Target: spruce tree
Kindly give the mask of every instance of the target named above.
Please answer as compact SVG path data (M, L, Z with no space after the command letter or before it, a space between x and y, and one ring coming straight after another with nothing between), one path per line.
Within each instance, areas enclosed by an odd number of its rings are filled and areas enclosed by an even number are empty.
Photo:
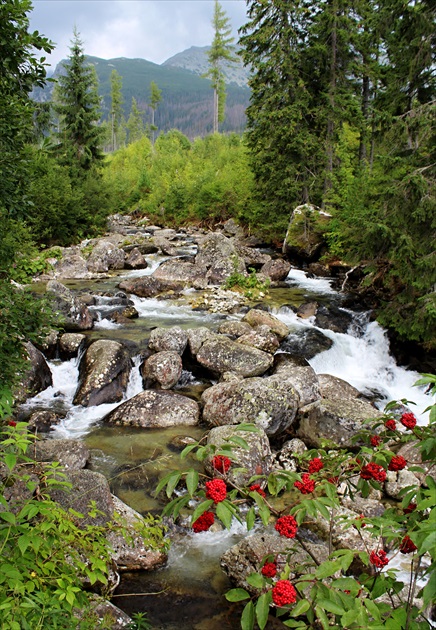
M74 30L74 37L70 49L71 53L67 61L64 65L64 73L58 78L57 89L58 102L55 109L59 115L59 141L58 152L61 162L65 163L78 172L88 171L103 159L103 154L101 150L102 130L98 125L100 118L100 100L97 87L97 77L94 67L86 61L83 46L78 33Z
M118 138L119 132L123 116L123 111L122 78L119 74L116 69L113 69L110 77L111 89L111 104L110 113L111 135L111 139L112 151L115 151L119 147Z
M136 99L132 97L131 111L127 123L127 127L129 135L129 144L135 142L144 136L145 131L144 126L143 117L143 113L139 110Z
M223 123L225 116L226 88L222 65L224 61L231 62L236 61L233 44L234 39L231 35L231 30L230 21L222 7L217 0L215 0L214 13L212 23L214 30L214 37L208 55L209 69L205 76L210 78L212 87L214 91L213 120L213 132L217 134L219 127L219 123Z

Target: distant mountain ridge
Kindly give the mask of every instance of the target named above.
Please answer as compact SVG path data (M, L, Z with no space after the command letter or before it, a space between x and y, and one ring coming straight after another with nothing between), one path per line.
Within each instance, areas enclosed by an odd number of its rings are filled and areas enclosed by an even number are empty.
M209 69L208 54L211 46L201 47L193 46L177 54L163 62L163 66L179 67L192 72L200 76L204 76ZM235 55L237 61L234 63L227 62L223 63L223 72L226 79L226 84L233 84L242 87L247 87L250 72L248 68L244 66L240 57Z
M148 105L150 98L150 84L153 80L162 91L162 99L156 110L155 121L159 131L166 131L175 128L192 138L212 133L213 123L213 92L209 80L200 76L208 70L204 63L207 58L207 48L193 47L167 60L161 65L142 59L115 58L107 60L97 57L87 56L87 60L95 67L99 81L99 92L102 99L102 108L103 120L108 118L110 106L110 76L114 68L122 78L122 90L124 101L124 111L127 119L130 112L132 97L136 99L139 108L144 110L144 123L151 122L151 111ZM226 121L220 126L220 131L242 133L246 124L245 111L249 103L250 90L235 69L233 75L229 69L229 81L227 88ZM39 102L50 101L54 83L49 83L44 89L36 88L32 96ZM62 71L63 60L56 68L52 76L56 78Z

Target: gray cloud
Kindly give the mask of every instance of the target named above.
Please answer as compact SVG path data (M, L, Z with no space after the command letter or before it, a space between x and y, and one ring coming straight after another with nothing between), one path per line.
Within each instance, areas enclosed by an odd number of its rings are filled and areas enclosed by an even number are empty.
M74 27L76 27L84 44L85 53L107 59L118 57L143 58L156 63L161 63L173 55L191 46L203 46L211 44L213 36L212 19L214 7L214 0L33 0L34 9L30 14L30 28L38 31L49 38L56 44L56 48L47 60L52 66L68 56ZM246 6L244 0L221 0L220 3L230 20L237 42L237 30L246 20Z

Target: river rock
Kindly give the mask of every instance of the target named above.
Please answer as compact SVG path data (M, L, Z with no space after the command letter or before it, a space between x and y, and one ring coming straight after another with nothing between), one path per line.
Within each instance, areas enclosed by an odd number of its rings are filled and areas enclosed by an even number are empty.
M237 241L236 247L238 254L242 257L247 268L260 269L264 265L271 261L271 256L262 252L255 248L245 246L238 242Z
M144 276L137 278L127 279L123 281L118 285L120 289L124 290L129 293L142 297L153 297L167 291L180 291L184 287L183 283L170 280L165 281L159 279L153 275L149 276Z
M318 303L314 301L306 302L300 305L297 310L297 316L302 319L308 319L315 316L318 307Z
M315 322L318 327L331 330L334 332L342 333L346 334L353 320L353 317L351 313L335 306L328 306L320 305L317 310L316 315Z
M78 440L70 439L57 439L55 440L36 440L32 447L32 457L39 462L58 462L66 470L76 470L83 469L86 465L90 456L89 450L84 443Z
M85 344L86 336L81 333L65 333L60 336L58 344L59 356L62 360L68 360L72 358L77 356Z
M54 412L47 409L48 410L38 410L33 412L27 420L28 424L27 426L28 430L37 433L45 433L49 432L52 427L60 423L61 418Z
M153 235L152 240L153 244L158 247L162 254L170 256L177 256L177 248L172 244L170 242L165 236L161 235Z
M273 359L271 355L261 350L240 344L231 340L224 336L216 335L217 336L206 339L197 352L196 357L197 361L213 373L217 374L221 374L227 371L235 372L245 377L256 376L264 374L272 365Z
M245 264L242 258L238 254L235 246L233 242L222 234L216 233L211 233L199 240L199 247L197 255L195 259L195 265L206 277L208 284L221 284L232 274L236 272L241 274L245 273Z
M128 269L144 269L148 267L148 263L141 252L137 246L130 251L125 261L125 267Z
M46 288L47 292L53 294L52 304L53 310L61 315L63 320L63 326L66 331L75 331L88 330L93 327L93 318L88 308L65 286L56 280L50 280L47 284Z
M286 561L290 563L291 571L290 580L295 579L299 574L312 572L314 568L303 569L302 565L308 564L313 566L313 561L308 552L304 550L298 540L288 540L270 529L260 533L254 533L244 538L225 552L221 557L220 566L236 587L243 588L253 594L259 594L258 590L247 582L247 577L252 573L260 573L263 562L266 556L273 556L279 568L284 568ZM328 559L328 547L320 541L316 544L305 540L306 546L320 563Z
M79 376L79 384L75 394L73 402L77 405L90 406L116 402L121 400L126 389L131 368L131 360L125 347L120 343L109 340L102 339L91 343L80 363Z
M174 326L169 328L157 328L151 331L151 332L148 344L149 349L155 352L170 351L176 352L181 356L186 348L188 341L188 332L177 326Z
M295 455L300 455L308 450L305 444L297 438L295 438L285 442L279 452L276 453L275 458L279 468L293 472L296 472L298 467Z
M397 472L388 470L386 480L384 486L384 490L387 495L393 499L401 501L403 496L402 492L405 488L410 487L418 488L419 482L414 473L406 468Z
M274 358L273 373L291 386L295 388L299 396L299 401L300 408L321 399L321 394L319 386L318 378L315 372L305 359L285 353L277 353Z
M247 333L249 333L253 330L251 326L245 322L238 321L232 320L228 320L222 323L221 323L218 329L218 333L229 336L231 339L235 339Z
M252 309L245 314L242 320L254 328L260 325L265 325L269 327L271 331L277 335L280 340L285 339L289 333L288 327L275 316L265 311L258 309Z
M57 357L58 344L59 336L59 331L51 330L43 339L35 343L36 348L41 351L46 359L53 359Z
M87 279L93 276L88 269L87 262L84 257L79 254L76 250L64 249L62 258L54 261L52 274L55 278L68 279Z
M109 601L96 594L92 594L90 611L97 619L94 627L106 627L111 630L127 630L133 626L133 620L123 611ZM83 611L75 609L72 612L79 622L83 620ZM77 627L84 626L81 622Z
M236 222L234 218L231 218L224 222L223 227L224 232L228 235L233 237L240 238L244 237L244 231L242 227Z
M205 327L200 327L195 329L188 329L186 332L188 339L188 345L190 353L195 357L203 344L208 340L218 337L218 335L209 329Z
M296 417L299 401L298 394L291 384L276 376L261 378L247 378L239 382L219 383L206 390L202 395L203 409L203 420L212 426L236 424L244 422L254 423L265 431L268 436L280 435L292 426Z
M191 261L178 258L165 261L153 272L152 276L158 280L167 283L176 283L181 286L190 286L195 284L198 279L204 277L199 268Z
M428 475L436 482L436 468L432 460L426 461L423 462L421 452L418 447L418 442L414 441L405 444L398 450L397 455L403 456L410 466L419 466L425 472L421 472L414 470L413 473L416 476L420 483L426 486L425 479ZM399 427L402 425L396 425Z
M360 392L354 387L347 382L340 378L329 374L318 374L318 381L322 397L327 399L340 401L343 400L352 400L360 397Z
M162 550L152 548L146 544L147 538L147 530L150 526L146 522L142 516L115 496L112 496L115 512L114 519L116 523L120 524L127 534L128 541L126 541L126 537L114 530L110 530L107 535L107 539L112 549L111 555L116 564L117 568L120 572L131 571L147 571L152 570L164 565L167 560L167 554Z
M162 389L171 389L178 381L182 372L182 361L180 355L174 351L162 351L150 356L143 365L142 372L144 387L145 389L150 381L152 383L156 382L160 385Z
M233 426L220 426L210 429L207 439L207 444L213 446L219 449L224 445L228 445L230 438L237 436L245 440L249 449L245 449L240 446L230 443L232 447L232 466L224 476L229 482L240 487L246 486L253 475L264 475L267 477L271 471L273 459L268 438L264 430L260 428L257 432L239 431ZM205 468L212 475L216 473L212 465L212 455L205 460Z
M299 426L296 433L305 443L311 447L317 448L321 447L321 440L327 439L342 447L349 448L356 446L352 441L353 436L364 427L364 421L370 418L377 418L381 413L367 402L356 398L339 400L323 398L300 409L298 415Z
M309 360L321 352L329 349L333 344L333 340L328 337L318 330L313 328L308 328L297 333L292 333L281 343L281 349L285 352L300 356L308 360Z
M291 266L289 262L281 258L277 258L266 262L261 268L261 273L269 278L273 282L278 282L282 281L286 279L289 273Z
M237 343L247 345L272 354L276 352L280 345L277 336L272 332L268 326L261 325L242 335L237 339Z
M30 342L24 342L25 351L28 357L28 366L22 377L19 385L14 394L15 401L22 402L27 398L34 396L48 387L52 385L52 376L51 371L42 353Z
M87 261L87 267L89 271L96 273L105 273L110 269L123 269L125 260L125 252L114 244L109 240L100 240L93 249L92 252Z
M122 404L103 418L103 422L113 425L122 426L135 426L145 428L161 428L179 425L197 425L199 420L199 404L193 400L170 391L156 390L148 390L138 394Z
M317 259L326 243L324 235L331 216L310 204L304 204L295 208L291 215L282 250L289 258L299 261L303 260L311 262Z
M77 470L63 471L65 475L65 480L71 484L72 488L61 488L49 486L46 490L52 500L56 501L66 510L73 509L82 514L85 518L78 520L78 526L83 529L88 525L105 526L112 520L114 512L114 505L108 482L104 476L100 473L85 469ZM94 516L89 516L89 507L91 502L95 502L96 508L99 512Z

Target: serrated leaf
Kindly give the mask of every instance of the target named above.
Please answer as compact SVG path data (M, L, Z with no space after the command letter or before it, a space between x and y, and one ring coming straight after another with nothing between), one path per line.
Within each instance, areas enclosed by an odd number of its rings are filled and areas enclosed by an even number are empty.
M292 610L290 614L294 617L300 616L309 610L310 606L310 604L308 600L304 599L301 600L300 599Z
M191 519L191 523L195 522L199 517L213 505L214 501L209 499L199 504L196 509L195 509Z
M335 602L329 599L319 598L321 599L317 599L317 605L322 608L322 609L337 615L343 615L345 612L344 608Z
M187 475L186 478L186 485L189 495L192 497L196 490L198 485L199 476L197 471L193 470L190 470Z
M225 595L225 599L226 597L227 601L234 602L238 602L250 598L250 596L248 592L244 589L240 588L230 589Z
M238 436L232 436L228 441L236 445L245 450L249 450L249 446L247 442L242 438Z
M6 453L4 456L4 462L10 471L12 471L16 464L17 460L17 456L13 453Z
M246 521L247 529L250 531L253 527L255 522L256 514L255 516L255 511L253 507L251 507L248 511L246 515Z
M260 629L260 630L264 630L268 620L270 604L271 602L271 591L266 592L268 593L263 593L259 598L256 604L255 611L257 623Z
M341 570L342 566L340 561L325 561L316 569L315 575L318 579L322 579L334 575L336 572Z
M221 521L227 529L230 529L232 521L233 514L227 506L221 502L219 502L216 507L216 512L217 516Z
M250 601L245 605L241 618L241 630L253 630L254 626L255 614L254 604Z
M181 478L182 474L179 472L173 472L171 474L167 484L166 493L167 497L170 498L174 490L178 484Z
M246 579L247 583L256 588L261 589L264 587L264 580L262 576L258 573L253 573L249 575L248 575Z

